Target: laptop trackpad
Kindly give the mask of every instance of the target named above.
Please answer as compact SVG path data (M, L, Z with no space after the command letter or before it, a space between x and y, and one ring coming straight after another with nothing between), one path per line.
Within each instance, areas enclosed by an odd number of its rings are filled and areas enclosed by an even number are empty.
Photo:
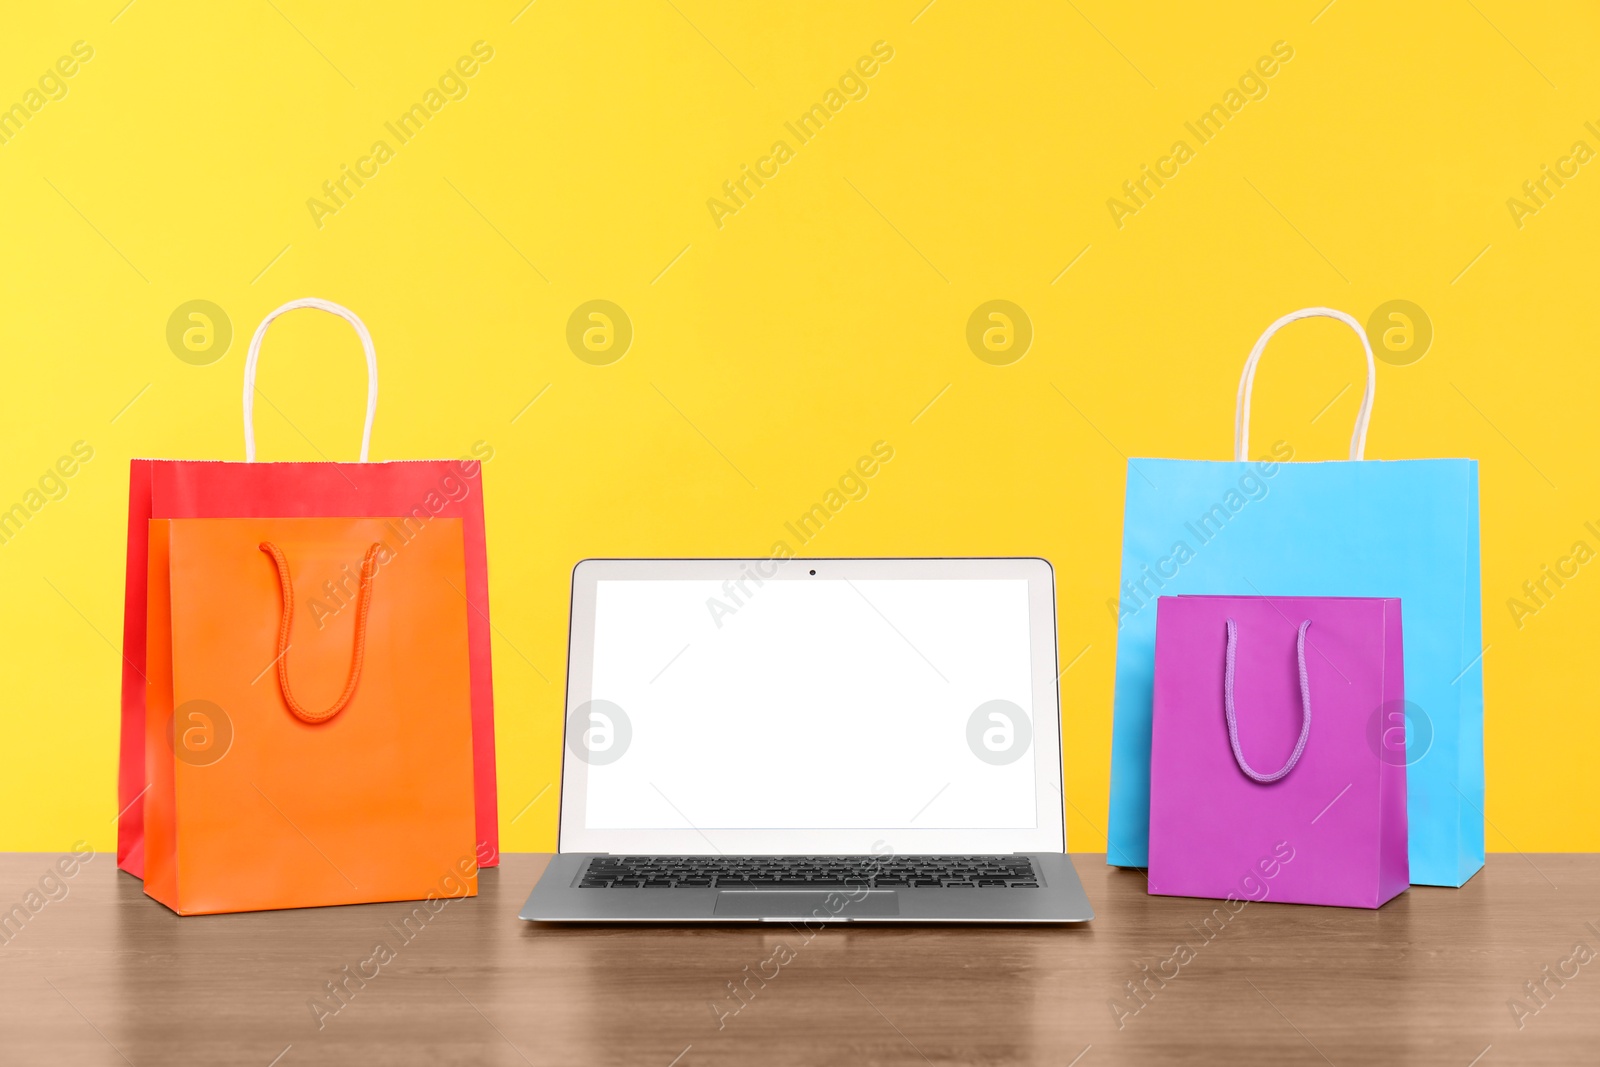
M860 892L848 891L784 890L719 890L713 914L717 916L738 917L769 917L832 921L863 917L885 917L899 915L897 892L885 890Z

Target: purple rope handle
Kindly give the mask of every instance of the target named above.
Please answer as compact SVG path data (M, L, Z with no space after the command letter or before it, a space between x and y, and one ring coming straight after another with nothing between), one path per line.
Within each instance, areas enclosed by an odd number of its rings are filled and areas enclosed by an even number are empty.
M1280 780L1290 773L1302 755L1308 739L1312 715L1311 702L1305 654L1306 632L1311 624L1310 620L1303 621L1298 629L1297 648L1299 680L1303 709L1302 727L1296 746L1285 764L1276 772L1264 775L1251 768L1243 755L1239 741L1234 697L1235 681L1235 654L1237 639L1237 629L1234 619L1226 619L1227 634L1225 682L1225 714L1230 742L1235 760L1242 771L1255 782L1266 784Z

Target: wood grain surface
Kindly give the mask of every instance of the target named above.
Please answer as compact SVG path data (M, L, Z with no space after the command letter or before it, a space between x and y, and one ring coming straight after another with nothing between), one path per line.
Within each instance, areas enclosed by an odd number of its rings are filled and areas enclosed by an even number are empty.
M1258 903L1230 915L1210 901L1146 896L1141 873L1107 869L1098 854L1073 857L1099 918L1081 928L837 926L812 933L787 926L532 926L515 917L546 858L515 854L481 877L481 894L402 924L413 908L394 904L178 919L99 854L67 878L50 878L57 856L0 855L0 909L13 913L0 945L0 1062L23 1064L245 1065L259 1067L360 1062L391 1064L622 1064L664 1067L710 1064L1286 1064L1580 1064L1600 1061L1600 855L1498 855L1463 889L1414 888L1378 912ZM328 983L344 980L343 997L330 997Z

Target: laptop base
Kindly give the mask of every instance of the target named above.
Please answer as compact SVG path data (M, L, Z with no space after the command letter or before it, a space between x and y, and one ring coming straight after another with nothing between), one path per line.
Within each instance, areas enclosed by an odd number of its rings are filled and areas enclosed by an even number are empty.
M980 886L871 888L863 885L826 888L584 888L582 882L595 853L565 853L554 856L519 914L528 921L612 923L619 922L778 922L813 925L841 922L993 923L1077 923L1093 919L1093 912L1067 855L1059 853L1028 853L1040 880L1037 887Z

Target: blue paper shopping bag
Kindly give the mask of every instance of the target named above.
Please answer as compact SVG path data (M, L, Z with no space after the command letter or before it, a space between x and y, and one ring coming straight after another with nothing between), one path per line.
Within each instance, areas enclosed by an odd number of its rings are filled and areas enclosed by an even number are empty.
M1250 354L1240 381L1233 462L1132 459L1128 468L1118 628L1107 863L1148 866L1152 697L1158 596L1182 595L1399 597L1404 623L1405 700L1372 707L1365 726L1373 760L1404 761L1407 771L1410 877L1413 884L1461 886L1484 862L1484 788L1481 609L1477 464L1465 459L1370 461L1362 459L1376 382L1373 354L1360 323L1344 312L1315 307L1284 316L1265 331ZM1293 443L1279 442L1247 462L1250 395L1257 363L1268 340L1286 323L1309 317L1333 317L1355 329L1367 354L1367 385L1347 462L1292 462Z

